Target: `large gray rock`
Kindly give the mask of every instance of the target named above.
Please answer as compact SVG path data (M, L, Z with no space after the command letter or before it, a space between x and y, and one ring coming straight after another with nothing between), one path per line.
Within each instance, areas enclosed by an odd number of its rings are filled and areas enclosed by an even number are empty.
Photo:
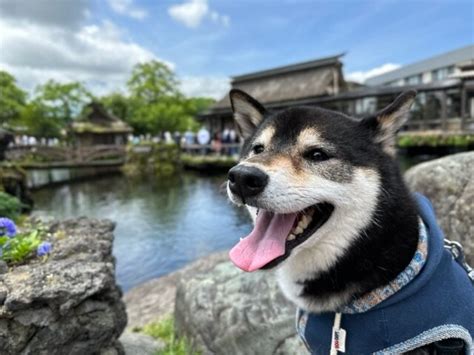
M468 261L474 265L474 152L468 152L448 156L417 165L408 170L404 176L411 190L420 192L428 197L433 204L438 220L447 238L461 242L465 249Z
M288 302L281 293L277 285L272 272L259 272L251 274L242 272L228 261L221 261L216 264L211 272L198 272L192 277L180 280L177 290L175 309L175 323L178 334L186 336L192 343L194 347L206 354L243 354L247 355L256 354L260 355L279 354L303 354L307 353L302 343L295 336L295 306Z
M123 349L117 340L127 323L125 307L121 299L121 292L115 282L115 261L112 255L113 232L114 224L109 221L82 218L54 224L49 228L57 237L52 239L53 251L46 263L38 258L30 261L28 264L12 268L6 273L0 275L0 354L123 354Z
M127 308L128 320L127 328L130 330L137 327L142 327L151 322L156 322L172 316L175 306L176 286L181 279L186 280L193 277L194 273L207 273L211 271L217 263L228 259L227 252L222 253L216 253L200 259L188 265L183 268L168 275L155 279L149 281L132 289L125 294L123 298Z

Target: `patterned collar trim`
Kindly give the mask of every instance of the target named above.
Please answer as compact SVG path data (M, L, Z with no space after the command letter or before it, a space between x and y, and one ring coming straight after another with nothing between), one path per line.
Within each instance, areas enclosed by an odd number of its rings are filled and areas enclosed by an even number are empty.
M366 312L391 296L400 290L415 278L419 274L427 259L428 251L428 240L426 227L420 218L419 226L420 234L417 250L413 258L407 267L393 280L389 284L380 287L360 297L341 309L341 313L346 313L350 314Z

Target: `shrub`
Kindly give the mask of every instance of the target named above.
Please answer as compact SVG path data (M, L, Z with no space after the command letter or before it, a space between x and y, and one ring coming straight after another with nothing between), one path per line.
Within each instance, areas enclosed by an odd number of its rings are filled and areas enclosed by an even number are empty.
M19 199L7 193L0 191L0 215L12 219L17 219L21 212L23 205L19 200Z

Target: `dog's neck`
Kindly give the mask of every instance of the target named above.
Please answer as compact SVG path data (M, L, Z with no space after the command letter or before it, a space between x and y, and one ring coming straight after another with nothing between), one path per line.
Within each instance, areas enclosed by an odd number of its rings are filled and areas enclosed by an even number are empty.
M379 195L377 207L371 222L361 231L348 250L337 261L332 267L325 271L317 273L312 277L296 281L300 287L297 305L310 311L334 311L345 305L350 301L379 287L387 284L406 268L412 259L417 248L419 233L419 222L416 207L411 195L403 183L400 174L396 174L381 178L393 180L382 185L391 186Z

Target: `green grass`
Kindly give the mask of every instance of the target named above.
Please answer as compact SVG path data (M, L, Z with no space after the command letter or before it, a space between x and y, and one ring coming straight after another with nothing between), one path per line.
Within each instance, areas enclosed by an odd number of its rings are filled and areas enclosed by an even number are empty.
M134 328L134 332L140 332L148 335L156 339L162 340L166 345L164 349L160 351L158 351L156 355L199 355L200 353L192 350L190 343L185 337L177 337L174 328L174 321L172 317L168 317L158 322L153 322L146 325L142 328Z

